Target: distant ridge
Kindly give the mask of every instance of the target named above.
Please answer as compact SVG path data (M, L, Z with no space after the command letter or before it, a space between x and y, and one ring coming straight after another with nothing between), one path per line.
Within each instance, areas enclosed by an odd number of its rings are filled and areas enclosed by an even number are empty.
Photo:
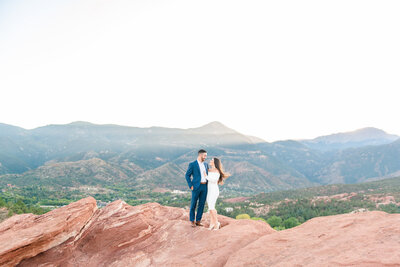
M97 125L90 122L82 121L75 121L73 122L72 122L66 125L71 125L82 126L95 125Z
M309 140L302 140L301 142L312 148L326 151L330 150L341 149L353 148L372 145L381 145L390 143L395 141L400 138L399 136L386 133L386 132L380 129L371 127L364 128L349 132L345 132L322 136Z
M220 122L216 121L209 123L204 125L200 127L188 129L188 130L193 131L212 134L219 133L228 134L237 133L239 133L234 130L230 128L229 128Z
M25 129L17 126L1 123L0 124L0 136L4 135L13 134L20 134L24 132L29 131Z
M364 128L358 129L354 131L338 133L325 136L318 137L313 140L326 140L332 142L343 142L341 143L349 142L353 142L369 140L382 139L386 139L392 141L393 141L399 138L399 136L389 134L382 130L377 128L372 127L368 127Z

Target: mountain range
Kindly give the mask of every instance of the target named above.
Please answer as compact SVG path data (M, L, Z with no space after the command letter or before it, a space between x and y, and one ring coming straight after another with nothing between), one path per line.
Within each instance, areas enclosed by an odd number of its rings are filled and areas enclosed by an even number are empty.
M30 130L0 123L0 187L9 184L20 186L29 185L44 185L72 187L121 184L136 189L153 189L157 188L186 190L187 186L184 176L188 163L196 159L198 148L207 148L209 158L217 156L221 158L225 167L232 175L221 190L244 193L265 192L336 183L355 183L395 176L400 173L400 138L375 128L365 128L352 132L335 134L316 138L311 140L289 140L270 143L259 138L245 135L227 127L218 121L197 128L185 129L156 127L144 128L113 125L98 125L86 122L75 122L63 125L50 125Z
M375 145L380 145L387 144L399 139L399 136L395 135L388 134L382 130L375 128L371 127L367 127L350 132L340 133L324 136L318 137L314 139L310 140L303 140L302 143L306 144L309 148L317 149L322 151L326 151L342 149L352 148Z

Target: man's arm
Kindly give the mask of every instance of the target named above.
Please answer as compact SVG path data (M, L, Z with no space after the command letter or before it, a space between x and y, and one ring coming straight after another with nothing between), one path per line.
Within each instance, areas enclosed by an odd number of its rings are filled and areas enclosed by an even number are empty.
M185 175L185 177L187 181L189 188L193 190L193 184L190 178L193 173L193 164L189 163L189 165L187 171Z

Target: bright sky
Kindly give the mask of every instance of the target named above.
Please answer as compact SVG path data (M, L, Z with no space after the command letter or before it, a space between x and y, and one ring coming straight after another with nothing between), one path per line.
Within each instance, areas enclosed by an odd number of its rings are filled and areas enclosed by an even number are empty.
M400 1L338 0L325 1L293 0L193 1L129 0L125 1L87 0L65 1L0 0L0 122L30 128L56 123L67 123L78 120L143 127L156 126L187 128L197 127L212 121L219 121L240 132L261 137L268 141L308 138L370 126L400 135L399 112L399 98L394 95L400 88Z

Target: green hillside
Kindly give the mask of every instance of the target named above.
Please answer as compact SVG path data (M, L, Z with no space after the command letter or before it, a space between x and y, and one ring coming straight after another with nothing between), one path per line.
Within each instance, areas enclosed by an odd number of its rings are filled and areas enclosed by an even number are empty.
M261 218L267 221L279 222L276 229L285 229L283 222L289 219L302 223L314 217L325 216L354 212L362 212L374 210L380 210L391 213L400 213L400 177L376 181L356 184L339 184L313 187L294 190L289 190L258 194L247 198L227 200L223 203L219 203L220 209L223 214L233 216L240 214L249 214L249 216ZM226 212L226 207L234 207L232 212Z
M196 151L200 148L206 148L210 158L216 156L221 158L228 172L232 174L222 191L243 195L328 184L345 183L357 183L390 177L400 174L400 141L388 143L396 137L377 129L358 131L348 134L334 135L308 142L291 140L268 143L258 138L246 136L231 129L218 122L213 122L197 128L181 129L156 127L144 128L113 125L98 125L85 122L77 122L64 125L50 125L29 130L0 123L0 189L9 184L19 186L50 185L54 187L67 187L76 188L87 185L99 187L121 185L138 190L151 190L155 188L186 190L187 186L184 176L188 163L196 158ZM335 142L344 145L346 149L325 150L311 146L309 142L315 142L320 146L327 142ZM358 148L355 143L360 145L360 141L364 145ZM367 137L372 131L373 137Z

